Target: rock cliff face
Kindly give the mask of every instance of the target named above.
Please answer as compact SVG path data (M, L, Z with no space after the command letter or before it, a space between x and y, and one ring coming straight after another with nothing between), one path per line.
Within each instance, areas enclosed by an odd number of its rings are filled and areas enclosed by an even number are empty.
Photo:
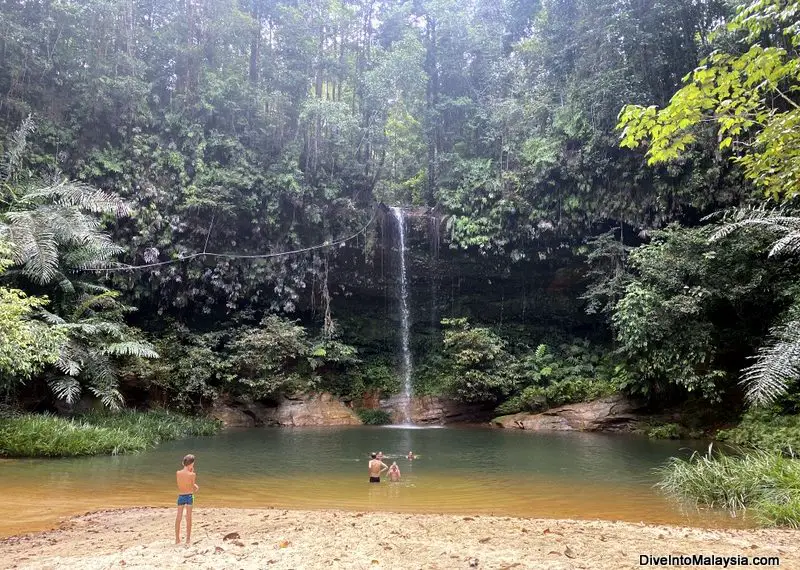
M537 431L631 431L637 428L641 421L641 416L636 413L637 407L630 401L620 396L613 396L590 402L567 405L551 409L545 412L536 414L530 413L520 413L498 417L491 421L496 427L521 429Z
M468 405L446 398L431 396L412 397L409 413L411 422L417 424L442 424L460 422L486 422L490 417L490 410L480 406ZM391 415L393 423L400 423L404 422L403 399L400 395L379 401L379 407Z
M314 426L360 425L361 421L352 410L331 394L323 393L319 394L305 394L282 397L278 405L273 407L258 403L239 402L227 405L218 402L212 411L212 416L220 420L228 427L281 426L293 427Z
M289 427L360 425L361 421L351 408L330 393L302 394L283 397L276 407L255 402L216 403L211 415L229 427L282 426ZM538 431L631 431L639 427L642 418L635 404L619 395L595 401L558 407L542 413L521 413L494 418L490 423L497 427ZM490 410L479 406L466 405L447 398L424 396L412 398L410 411L411 421L416 424L442 424L462 422L486 422L489 418ZM391 415L394 423L402 423L404 419L402 395L375 401L372 407L378 407Z
M329 393L319 394L299 394L281 398L277 406L269 406L255 402L239 402L227 403L217 402L212 410L212 416L228 427L285 426L289 427L320 426L360 425L361 421L351 408ZM411 398L411 422L421 424L442 424L454 422L485 422L490 418L489 411L478 406L467 406L449 399L429 396ZM394 423L403 423L402 396L395 396L381 400L376 397L366 397L361 404L365 407L383 409L391 415Z

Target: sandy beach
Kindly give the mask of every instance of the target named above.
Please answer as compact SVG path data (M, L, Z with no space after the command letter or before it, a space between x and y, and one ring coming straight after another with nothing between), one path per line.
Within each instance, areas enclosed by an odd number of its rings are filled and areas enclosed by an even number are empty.
M618 522L533 519L481 516L426 515L363 512L196 508L192 545L175 547L173 538L174 510L161 508L139 508L91 513L69 519L55 530L3 539L0 543L0 568L44 569L176 568L241 569L371 568L424 569L477 568L490 569L612 569L641 568L640 555L666 556L697 555L748 557L778 556L781 568L800 568L800 548L796 532L788 530L712 530L674 526L635 524Z

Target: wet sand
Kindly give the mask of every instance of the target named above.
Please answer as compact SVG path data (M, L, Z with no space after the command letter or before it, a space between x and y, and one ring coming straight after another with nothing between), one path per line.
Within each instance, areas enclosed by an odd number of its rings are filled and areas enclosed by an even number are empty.
M0 568L63 569L152 568L269 569L344 568L446 569L459 568L509 569L615 569L640 568L640 555L779 556L781 568L800 568L800 542L796 531L772 529L709 529L616 522L393 513L212 508L195 508L193 545L174 546L174 508L140 508L92 513L66 520L58 529L0 540Z

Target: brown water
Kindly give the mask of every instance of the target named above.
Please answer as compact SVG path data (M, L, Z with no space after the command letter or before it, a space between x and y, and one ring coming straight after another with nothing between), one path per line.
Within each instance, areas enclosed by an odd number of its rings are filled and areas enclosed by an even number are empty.
M678 442L656 442L634 437L576 433L548 434L478 428L402 429L359 427L355 428L253 429L165 444L153 451L131 456L52 460L7 460L0 462L0 536L50 528L64 517L102 508L174 505L175 472L184 453L196 453L199 490L194 499L197 507L272 507L312 509L379 510L403 512L481 514L537 517L597 519L719 527L743 526L747 523L724 514L685 507L655 491L653 469L672 455L688 455L692 450ZM387 465L396 460L403 474L401 483L373 485L366 482L367 453L379 450L388 456ZM411 449L421 457L411 463L403 457Z

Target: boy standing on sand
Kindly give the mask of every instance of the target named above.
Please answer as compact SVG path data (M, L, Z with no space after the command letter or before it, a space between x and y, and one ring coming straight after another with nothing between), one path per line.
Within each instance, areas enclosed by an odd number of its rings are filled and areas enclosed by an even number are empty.
M185 507L186 511L186 545L190 543L192 519L193 493L199 490L196 480L196 474L194 471L194 465L195 459L194 455L188 454L183 459L183 468L176 472L177 485L179 493L177 501L177 513L175 525L175 545L180 544L180 530L182 517Z

